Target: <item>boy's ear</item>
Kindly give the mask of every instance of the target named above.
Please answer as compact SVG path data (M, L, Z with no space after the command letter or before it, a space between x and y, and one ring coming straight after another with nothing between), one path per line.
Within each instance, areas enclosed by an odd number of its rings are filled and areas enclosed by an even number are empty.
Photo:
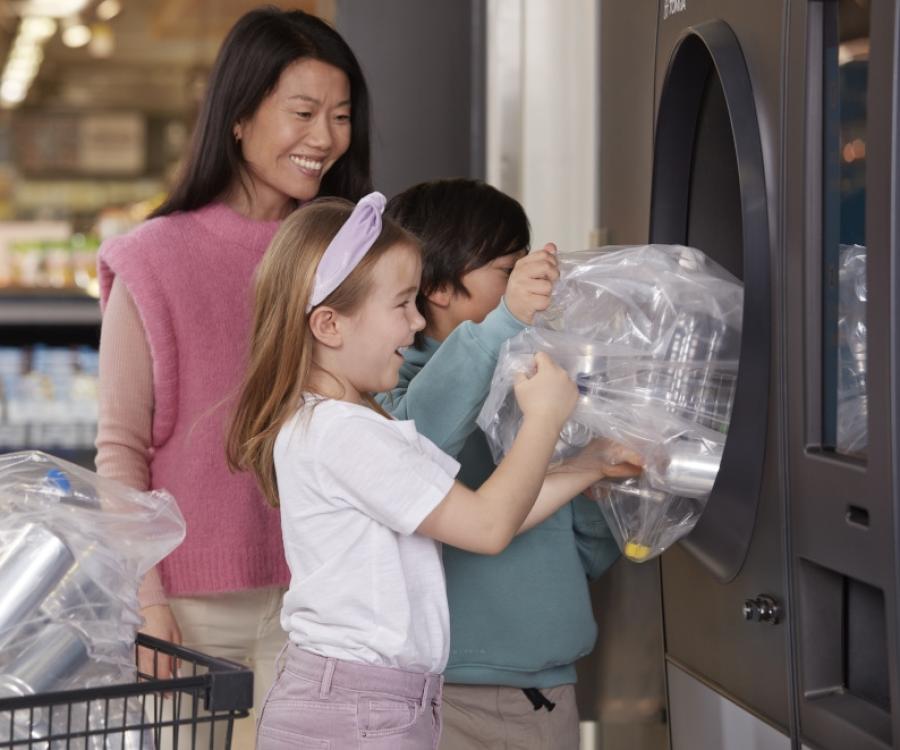
M427 301L439 308L447 308L449 305L454 295L451 285L447 283L443 283L435 290L426 296Z
M311 313L308 324L315 339L324 345L331 348L339 348L342 343L341 329L336 311L328 306L322 306L317 308Z

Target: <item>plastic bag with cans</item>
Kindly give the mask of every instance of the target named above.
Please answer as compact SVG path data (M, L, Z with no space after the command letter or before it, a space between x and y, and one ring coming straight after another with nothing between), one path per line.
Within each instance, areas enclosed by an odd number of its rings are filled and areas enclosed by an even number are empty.
M681 246L649 245L607 248L559 255L561 275L548 310L535 318L535 324L507 342L500 355L490 391L477 422L485 432L496 462L509 450L522 419L512 389L516 373L530 371L536 351L546 351L576 382L580 395L574 411L560 435L553 460L562 462L598 438L613 441L643 456L644 470L641 476L620 481L602 480L586 493L598 501L624 556L639 562L653 558L691 530L701 514L716 477L729 424L737 375L743 306L743 285L697 249Z
M185 524L173 497L166 492L139 492L70 463L37 451L0 455L0 698L35 695L55 691L134 682L136 678L134 652L135 634L142 621L137 600L138 584L147 571L175 548L185 536ZM125 718L98 706L96 716L30 716L26 727L0 725L0 742L48 737L48 726L62 721L79 726L122 725ZM119 703L119 714L136 709ZM34 746L55 747L55 743L42 742ZM118 745L128 744L119 736ZM107 742L99 747L114 747Z
M866 278L866 248L858 245L841 246L839 262L838 307L838 330L837 425L836 448L839 452L847 454L865 454L868 441L867 377Z

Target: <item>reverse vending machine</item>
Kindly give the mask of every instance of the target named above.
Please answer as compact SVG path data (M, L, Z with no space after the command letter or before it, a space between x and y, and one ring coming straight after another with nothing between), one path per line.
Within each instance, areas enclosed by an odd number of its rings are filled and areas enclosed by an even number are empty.
M665 724L668 730L619 740L607 732L605 747L695 750L801 748L840 750L900 748L900 660L898 656L898 547L900 543L897 430L900 423L897 242L899 5L889 0L661 0L657 3L601 2L601 220L612 244L675 243L698 247L744 282L745 304L740 363L731 423L718 477L702 518L687 538L644 567L621 562L597 588L595 605L602 629L597 652L583 668L594 695L601 727L619 709L627 721ZM621 708L642 705L643 713Z

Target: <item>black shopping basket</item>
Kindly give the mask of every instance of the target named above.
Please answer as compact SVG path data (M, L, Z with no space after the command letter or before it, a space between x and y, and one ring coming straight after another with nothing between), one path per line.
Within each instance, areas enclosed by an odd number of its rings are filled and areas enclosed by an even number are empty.
M202 750L230 750L234 720L246 717L252 704L253 674L249 668L227 660L215 658L138 633L137 645L152 652L153 674L138 673L138 680L133 683L0 699L0 750ZM160 664L173 658L178 660L177 676L166 680L156 678Z

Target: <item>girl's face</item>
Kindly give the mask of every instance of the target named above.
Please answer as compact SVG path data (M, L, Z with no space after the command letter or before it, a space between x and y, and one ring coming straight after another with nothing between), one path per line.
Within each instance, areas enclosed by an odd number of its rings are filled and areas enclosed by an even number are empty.
M247 205L247 197L237 184L232 188L231 200L233 207L245 214L258 219L281 219L293 209L294 203L308 201L318 194L323 176L349 148L351 135L350 88L349 80L343 71L319 60L306 58L294 62L283 71L273 92L266 97L252 117L234 125L234 135L239 139L250 183L251 204Z
M372 270L372 282L369 295L360 308L345 319L341 352L341 375L354 392L351 396L357 401L362 394L388 391L396 386L403 361L402 350L412 344L416 332L424 328L425 321L416 308L415 301L421 278L421 258L417 248L403 244L392 247L377 261Z

